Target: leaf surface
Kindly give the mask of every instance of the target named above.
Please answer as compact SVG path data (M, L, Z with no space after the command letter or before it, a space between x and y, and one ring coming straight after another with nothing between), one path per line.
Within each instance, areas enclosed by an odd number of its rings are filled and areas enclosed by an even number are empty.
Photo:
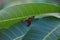
M31 25L32 27L28 32L23 38L22 40L58 40L56 39L60 38L60 19L57 19L53 17L49 17L41 19L36 19Z
M21 22L16 24L7 30L2 31L0 34L0 39L7 40L11 40L9 39L14 40L58 40L60 37L60 19L59 19L55 17L49 16L51 17L47 17L39 19L38 18L33 20L31 25L30 26L30 27L25 26L27 25L26 22L22 22L21 24Z
M51 13L60 13L60 7L50 4L40 3L26 3L28 4L24 4L16 5L11 7L5 8L4 9L0 11L0 28L8 28L12 25L18 22L20 21L18 20L21 20L25 18L29 18L29 17L38 15L42 14Z

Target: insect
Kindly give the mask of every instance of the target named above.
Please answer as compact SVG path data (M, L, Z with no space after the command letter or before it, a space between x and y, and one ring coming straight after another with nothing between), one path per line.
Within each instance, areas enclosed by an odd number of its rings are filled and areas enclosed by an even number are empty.
M26 20L27 24L27 26L30 26L31 23L34 18L34 17L35 16L31 17Z

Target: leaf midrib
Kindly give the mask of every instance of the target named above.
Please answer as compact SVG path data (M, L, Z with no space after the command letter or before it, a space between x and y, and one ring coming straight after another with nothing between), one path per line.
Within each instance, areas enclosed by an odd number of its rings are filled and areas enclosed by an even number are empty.
M60 27L60 24L58 25L49 32L42 40L46 40L50 35Z
M21 19L28 18L32 16L39 16L37 15L29 15L31 16L27 16L21 17L13 18L5 20L0 20L0 24L2 22L12 21L13 20L17 20ZM41 15L45 15L48 16L45 14L40 14L41 17ZM52 13L52 14L53 17L54 15L53 14L54 14L56 13ZM51 13L47 14L50 15L50 14Z

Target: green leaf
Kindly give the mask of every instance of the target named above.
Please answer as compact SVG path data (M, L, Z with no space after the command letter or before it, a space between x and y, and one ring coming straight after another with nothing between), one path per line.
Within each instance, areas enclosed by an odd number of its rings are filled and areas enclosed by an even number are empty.
M3 32L1 29L0 35L0 39L3 40L58 40L60 37L60 19L56 18L57 17L49 16L51 17L46 17L39 19L38 18L33 20L30 26L28 28L26 22L25 21L21 23L21 22L14 25L8 29L3 30Z
M18 22L19 22L19 20L29 17L34 16L41 14L53 13L57 13L60 12L60 7L50 4L40 3L28 3L26 4L22 4L13 6L6 8L4 8L4 9L0 11L0 29L3 28L8 28L12 25Z

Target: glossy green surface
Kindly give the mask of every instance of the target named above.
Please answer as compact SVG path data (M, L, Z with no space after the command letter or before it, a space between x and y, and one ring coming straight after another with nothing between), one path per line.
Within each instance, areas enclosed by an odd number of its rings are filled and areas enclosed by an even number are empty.
M41 14L50 13L59 13L60 11L60 7L50 4L40 3L26 3L28 4L24 4L16 5L11 7L5 8L4 9L0 11L0 28L7 28L19 21L21 19L29 17L34 16Z

